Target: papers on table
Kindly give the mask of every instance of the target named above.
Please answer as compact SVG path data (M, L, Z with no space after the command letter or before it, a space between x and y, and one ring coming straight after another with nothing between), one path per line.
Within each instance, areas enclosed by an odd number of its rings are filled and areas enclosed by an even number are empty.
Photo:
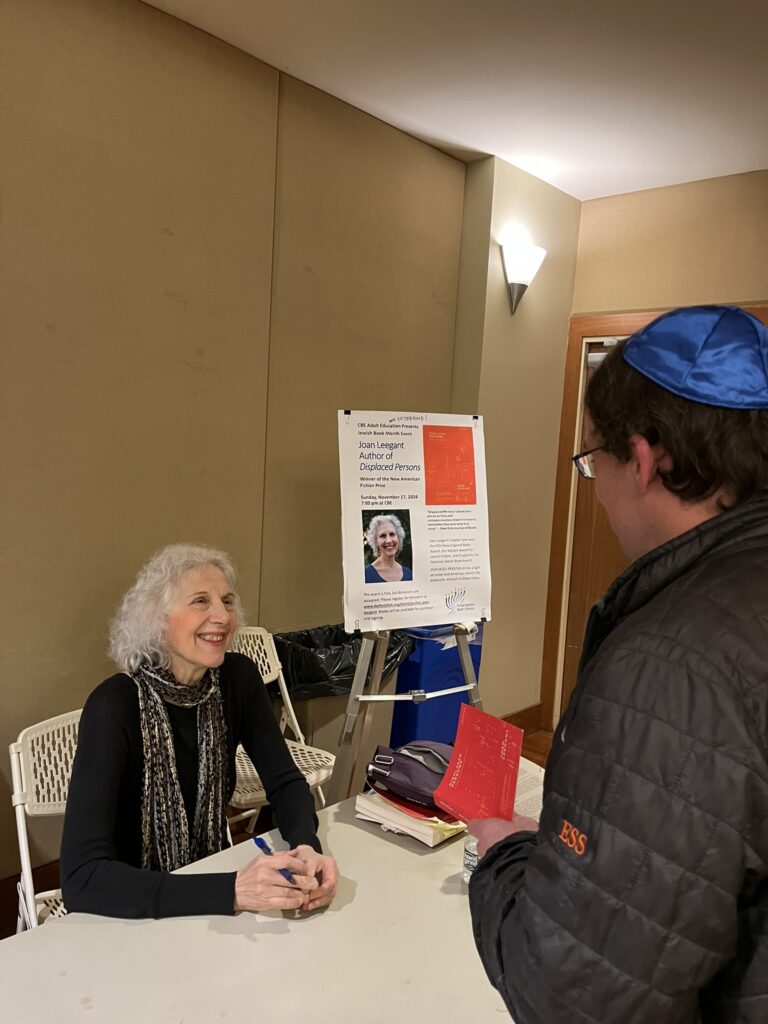
M520 758L514 807L515 813L533 818L538 821L541 814L543 799L543 784L545 769L525 758Z
M446 812L440 812L443 818L431 816L428 810L420 810L397 799L394 795L371 791L357 795L355 807L357 817L380 824L383 830L409 835L432 847L466 829L464 822L457 820L451 822ZM544 769L525 758L520 757L514 808L516 813L539 820L542 808Z
M384 830L410 835L431 848L466 829L465 823L455 819L440 810L435 815L426 809L420 809L389 792L385 794L375 790L357 795L355 805L356 816L380 824Z

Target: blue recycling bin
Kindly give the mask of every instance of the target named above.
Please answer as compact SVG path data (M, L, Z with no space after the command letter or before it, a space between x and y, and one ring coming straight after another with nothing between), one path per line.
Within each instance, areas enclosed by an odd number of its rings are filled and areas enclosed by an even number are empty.
M403 661L398 670L396 693L405 693L413 689L432 692L465 684L457 646L444 648L443 642L453 637L453 627L449 625L406 630L415 641L415 650ZM454 743L461 704L469 702L467 691L417 702L397 701L394 706L390 746L396 748L416 739L425 739ZM482 642L482 623L478 632L468 645L476 676L479 678Z

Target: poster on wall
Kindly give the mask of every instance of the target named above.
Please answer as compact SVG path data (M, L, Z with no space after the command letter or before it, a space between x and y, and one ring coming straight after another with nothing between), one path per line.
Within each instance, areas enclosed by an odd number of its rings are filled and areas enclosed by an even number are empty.
M446 414L348 411L338 413L342 520L345 630L369 631L486 620L491 618L490 600L491 590L483 424L482 417Z

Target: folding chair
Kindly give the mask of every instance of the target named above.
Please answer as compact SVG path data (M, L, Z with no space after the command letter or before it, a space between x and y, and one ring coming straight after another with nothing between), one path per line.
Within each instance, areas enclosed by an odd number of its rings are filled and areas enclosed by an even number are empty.
M232 649L251 658L258 667L264 683L277 681L282 699L282 710L280 720L280 730L282 734L289 725L295 739L286 739L287 746L296 765L304 776L311 790L316 793L321 806L325 806L325 799L321 786L331 776L335 759L329 752L307 745L295 715L271 633L260 627L243 627L237 631L232 644ZM249 818L247 827L249 831L253 829L259 809L268 803L263 785L250 759L240 745L236 752L236 789L229 803L241 812L229 819L231 823Z
M64 916L66 912L59 889L35 894L27 831L27 817L64 814L68 789L76 747L81 709L46 720L24 729L9 747L12 779L12 801L15 813L21 864L20 880L17 886L19 901L16 933L36 927L51 918Z

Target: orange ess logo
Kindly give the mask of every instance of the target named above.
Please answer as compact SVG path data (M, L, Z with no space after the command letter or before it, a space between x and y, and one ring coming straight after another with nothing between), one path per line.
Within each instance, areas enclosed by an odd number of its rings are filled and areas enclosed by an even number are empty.
M563 819L561 831L558 835L559 839L579 856L583 856L586 850L588 840L588 836L565 819Z

